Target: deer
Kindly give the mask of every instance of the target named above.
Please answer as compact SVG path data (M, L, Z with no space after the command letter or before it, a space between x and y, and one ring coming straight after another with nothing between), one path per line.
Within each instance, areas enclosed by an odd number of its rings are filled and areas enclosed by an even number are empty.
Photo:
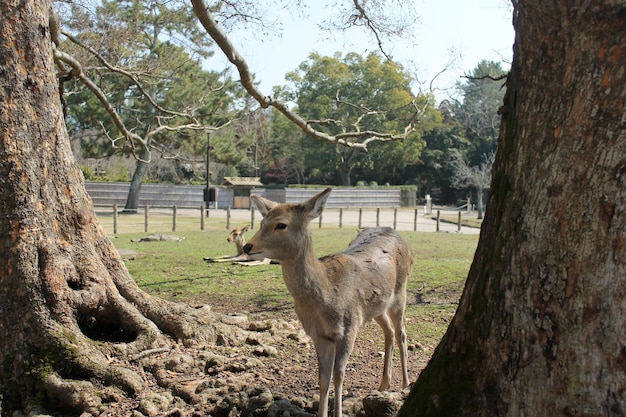
M249 225L242 227L237 226L232 230L226 240L235 244L237 251L237 255L227 255L216 257L208 257L202 258L208 262L213 263L230 262L237 265L249 266L264 265L271 263L271 259L251 260L244 252L244 246L246 242L244 234L249 230Z
M252 259L272 258L280 263L285 284L293 298L296 313L306 333L311 337L317 354L320 398L318 416L327 417L331 376L335 387L334 416L342 417L342 389L346 366L359 329L365 323L373 319L382 327L385 342L383 372L379 389L384 392L391 387L391 368L395 338L400 352L403 389L409 385L407 362L407 340L404 322L407 281L411 273L413 259L409 245L390 227L367 228L360 232L344 252L317 258L313 250L311 234L308 227L311 221L321 214L332 189L328 188L304 202L295 204L277 203L256 195L250 197L263 217L260 228L244 247L244 252Z

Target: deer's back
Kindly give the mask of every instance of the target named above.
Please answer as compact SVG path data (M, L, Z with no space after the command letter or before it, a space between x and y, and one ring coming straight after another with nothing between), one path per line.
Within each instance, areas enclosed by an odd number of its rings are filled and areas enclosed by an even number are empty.
M391 228L387 227L366 228L353 240L345 251L337 254L325 256L319 260L325 265L328 276L328 283L337 288L343 288L346 293L355 292L371 292L374 298L378 293L382 298L387 297L394 292L404 291L413 261L410 248L406 242ZM348 290L353 287L353 291Z

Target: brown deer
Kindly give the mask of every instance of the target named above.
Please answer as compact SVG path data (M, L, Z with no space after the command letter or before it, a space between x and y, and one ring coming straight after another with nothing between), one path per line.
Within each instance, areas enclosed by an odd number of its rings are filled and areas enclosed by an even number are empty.
M285 283L294 300L296 313L306 332L312 339L317 353L319 377L320 397L318 416L324 417L328 416L328 404L331 375L335 386L334 416L342 416L342 386L346 365L360 326L373 318L382 328L385 338L384 370L379 390L389 390L391 382L391 364L395 338L399 347L402 370L403 388L409 384L407 365L407 344L404 323L407 279L410 275L413 261L410 247L392 228L368 228L361 232L345 251L317 259L313 249L309 223L321 214L330 192L329 188L301 204L279 204L256 195L250 197L263 216L260 229L244 247L245 254L254 259L271 258L280 262Z
M236 255L227 255L215 257L205 257L204 260L211 263L230 262L234 264L246 266L264 265L271 263L271 259L254 260L250 259L244 252L244 246L246 242L244 234L250 229L248 225L244 227L235 227L230 233L227 239L228 242L232 242L236 245L237 253Z

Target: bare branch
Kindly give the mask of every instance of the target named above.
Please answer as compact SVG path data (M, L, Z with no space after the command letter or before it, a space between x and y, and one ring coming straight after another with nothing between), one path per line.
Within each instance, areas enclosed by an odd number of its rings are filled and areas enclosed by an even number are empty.
M90 79L84 74L81 63L69 54L59 50L53 45L54 61L59 61L65 64L71 68L70 73L73 78L76 78L82 82L99 100L111 118L111 119L121 134L133 144L136 142L140 143L145 147L147 146L146 141L140 136L128 130L123 122L107 98L104 92Z
M401 134L385 134L373 131L359 132L348 132L337 135L331 135L315 129L311 126L311 121L307 121L287 107L285 103L263 94L261 90L255 85L252 74L245 59L239 54L230 40L218 25L204 0L192 0L194 12L209 35L216 43L228 59L238 70L241 83L248 93L264 108L271 106L275 108L308 135L315 139L323 142L356 148L366 149L369 142L377 141L403 140L412 132L413 128L407 129ZM364 140L358 143L354 140Z
M360 20L365 22L364 24L374 35L377 41L378 47L381 52L387 59L392 60L389 54L385 51L381 37L380 32L376 24L370 17L358 0L353 0L354 7L358 12L358 14L353 16L354 21Z
M118 73L123 75L130 79L137 87L141 93L150 103L153 107L163 113L183 117L189 119L194 119L190 114L178 112L163 108L153 98L144 88L142 84L135 74L110 64L103 56L88 45L83 43L75 37L65 31L60 32L69 39L73 43L87 50L95 57L109 70L115 73Z
M459 150L453 149L450 153L451 156L450 163L453 170L452 187L459 188L471 187L481 191L489 188L491 180L491 173L495 155L493 151L483 156L483 160L481 164L477 166L470 166L463 158Z

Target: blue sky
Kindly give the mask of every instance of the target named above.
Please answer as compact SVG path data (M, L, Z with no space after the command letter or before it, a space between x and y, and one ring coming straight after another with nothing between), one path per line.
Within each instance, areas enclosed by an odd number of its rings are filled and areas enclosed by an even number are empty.
M415 90L429 91L431 79L451 62L450 68L443 74L438 76L433 84L438 101L454 93L450 88L483 59L502 62L505 70L511 61L514 38L512 23L512 9L508 0L413 0L419 21L414 25L414 38L410 41L401 41L385 45L387 51L421 82L415 84ZM285 11L281 12L282 29L279 34L264 35L257 32L251 33L241 29L230 34L232 41L247 61L260 84L262 91L269 95L273 86L285 84L284 75L293 70L314 51L324 55L331 55L338 51L344 52L355 52L365 55L378 49L372 36L362 29L351 29L346 32L329 34L318 29L316 24L333 11L326 0L314 0L307 11L307 18L299 17ZM215 69L231 65L217 51L209 65Z

